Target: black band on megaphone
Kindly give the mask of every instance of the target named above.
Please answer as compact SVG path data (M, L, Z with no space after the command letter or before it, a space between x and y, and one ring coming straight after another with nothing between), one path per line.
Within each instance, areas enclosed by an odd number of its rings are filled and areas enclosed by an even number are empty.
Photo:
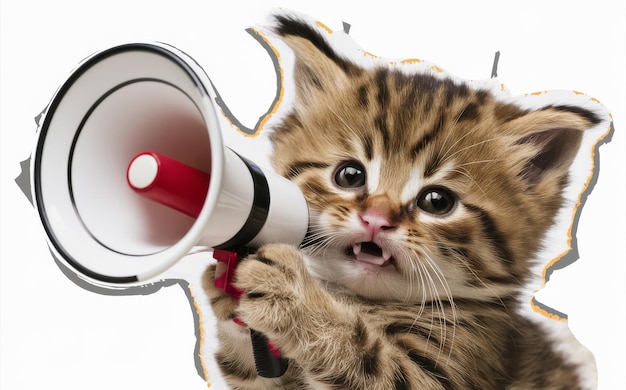
M270 196L268 183L264 173L255 163L241 156L239 156L249 169L253 181L254 195L251 209L247 219L243 227L229 240L215 247L217 249L229 249L236 248L247 245L250 242L259 234L265 223L269 212L270 200Z

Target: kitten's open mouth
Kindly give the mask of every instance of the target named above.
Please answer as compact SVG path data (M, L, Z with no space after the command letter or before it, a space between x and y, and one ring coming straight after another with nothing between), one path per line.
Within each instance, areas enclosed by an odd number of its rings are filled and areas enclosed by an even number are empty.
M346 254L361 262L382 267L392 264L394 260L390 252L386 249L379 246L373 242L357 242L346 248Z

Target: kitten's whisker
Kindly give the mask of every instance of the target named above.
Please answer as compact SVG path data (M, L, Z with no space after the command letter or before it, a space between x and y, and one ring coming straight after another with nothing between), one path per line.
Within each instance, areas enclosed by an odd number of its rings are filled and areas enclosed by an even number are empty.
M414 299L412 291L413 287L418 278L419 280L418 286L421 290L421 294L418 295L422 297L421 298L420 307L416 317L421 317L425 309L427 292L426 291L426 285L421 267L415 262L411 260L410 254L406 253L403 257L405 258L405 263L410 265L413 272L409 272L409 287L407 293L408 300Z
M332 246L336 242L340 243L342 241L336 235L333 231L322 226L317 226L313 225L309 227L309 233L307 236L306 241L312 244L304 246L303 248L309 255L314 256L325 251L328 247Z
M453 128L457 125L461 117L468 107L466 105L460 112L456 117L454 121L450 124L446 130L446 136L440 149L443 150L451 136L454 134ZM447 155L447 154L457 143L468 135L472 133L476 127L470 131L466 133L462 136L452 145L445 151L443 155Z
M443 288L450 306L451 317L453 325L449 351L448 360L451 358L452 344L453 346L456 334L457 315L456 306L451 289L441 269L433 259L426 253L427 264L432 270ZM440 345L440 353L443 352L442 349L445 345L445 341L447 337L447 333L445 331L447 327L447 324L445 312L445 306L438 294L437 302L440 308L441 308L443 329L442 339Z
M450 151L465 138L482 128L478 126L474 126L474 127L465 133L460 137L440 155L447 156ZM447 132L446 138L444 141L444 145L439 149L443 149L448 140L452 135L456 135L452 129L457 125L460 118L465 111L467 107L465 107L458 115L453 123L448 127ZM444 158L444 163L449 159Z
M358 132L348 124L348 122L342 117L333 109L329 107L330 112L345 126L346 130L349 130L355 138L360 139L364 137L366 137L365 132Z
M428 287L429 293L431 297L431 304L429 305L434 314L435 307L439 312L443 311L442 303L438 296L437 288L431 274L426 267L430 261L428 256L426 253L424 257L426 259L425 263L421 261L417 263L421 271L420 273L425 276L428 283L423 283ZM440 348L441 350L441 345L445 340L445 323L441 323L441 318L439 318L439 323L441 335L440 342ZM432 333L432 327L434 323L436 315L430 316L431 323L431 327L427 341L429 341ZM424 297L428 296L425 292Z
M456 155L462 152L475 147L480 146L487 143L497 141L501 139L502 138L496 137L492 138L490 138L470 145L455 151L455 152L449 155L444 155L445 157L442 164L443 165Z
M455 253L454 252L453 256L456 262L460 263L465 269L471 273L474 277L486 290L490 292L490 297L496 298L505 309L506 305L499 295L492 287L485 283L481 277L473 270L471 266L464 257L459 254Z
M313 256L326 252L327 249L332 246L336 239L330 235L321 236L315 244L307 248L309 253Z
M459 168L464 167L468 165L472 165L481 163L498 162L505 161L501 159L489 159L487 160L479 160L467 162L456 166L456 168Z
M468 178L483 194L483 195L487 196L487 192L483 190L483 188L477 183L469 172L464 167L460 167L452 170L452 171L462 175Z
M433 308L432 301L432 297L429 301L429 304L427 304L427 298L429 294L433 294L433 283L432 279L422 263L420 262L414 263L419 274L422 286L422 297L421 314L425 310L426 306L430 306L432 312ZM432 315L428 317L430 320L430 324L428 336L426 338L426 346L430 341L434 324L435 317L436 316Z

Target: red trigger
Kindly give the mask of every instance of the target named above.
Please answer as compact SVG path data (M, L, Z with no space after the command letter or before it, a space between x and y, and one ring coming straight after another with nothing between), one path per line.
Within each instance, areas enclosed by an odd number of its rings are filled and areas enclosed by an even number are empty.
M239 256L237 252L227 250L215 249L213 253L213 258L217 260L218 262L226 265L225 271L218 277L214 281L214 286L223 291L234 299L238 301L244 290L239 289L232 285L236 266L239 258Z

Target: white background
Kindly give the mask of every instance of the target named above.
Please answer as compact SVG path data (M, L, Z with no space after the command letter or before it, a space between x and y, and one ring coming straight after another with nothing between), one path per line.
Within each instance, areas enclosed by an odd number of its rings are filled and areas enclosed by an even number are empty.
M306 12L337 31L344 20L352 25L350 35L365 50L387 58L417 57L431 61L461 77L480 80L490 76L494 52L500 49L499 79L515 94L554 89L580 90L598 99L612 111L616 129L612 141L600 148L600 177L582 212L577 235L580 260L564 270L556 272L548 285L550 305L570 316L569 324L581 342L593 351L599 365L600 390L624 389L625 345L625 123L626 15L623 2L610 0L582 1L404 1L387 0L374 5L361 1L230 1L162 0L138 1L2 0L0 58L1 201L0 282L0 386L1 390L57 388L72 389L204 389L207 385L196 372L193 353L195 344L194 323L189 301L180 286L169 287L147 296L105 296L81 289L62 274L47 250L42 228L34 211L12 180L19 174L19 162L29 156L35 140L35 116L47 105L53 93L83 57L116 44L137 41L164 41L186 51L202 65L236 116L251 127L273 100L275 81L270 59L256 41L245 32L245 28L262 23L269 9L282 6Z

